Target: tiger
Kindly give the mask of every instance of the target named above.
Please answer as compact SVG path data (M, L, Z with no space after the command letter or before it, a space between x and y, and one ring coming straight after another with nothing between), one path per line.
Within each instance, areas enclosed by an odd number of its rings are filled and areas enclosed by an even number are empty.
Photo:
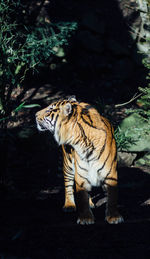
M71 96L53 102L47 107L41 110L36 113L36 120L38 131L50 131L58 144L62 146L63 156L63 170L65 194L65 201L63 209L66 211L77 210L77 224L85 225L94 224L95 222L95 218L92 211L93 203L89 193L93 187L102 186L107 194L107 200L105 214L105 220L110 224L117 224L123 222L124 220L120 214L117 207L118 194L117 187L118 183L117 166L117 150L113 127L109 121L104 117L91 105L83 102L77 101L75 96Z

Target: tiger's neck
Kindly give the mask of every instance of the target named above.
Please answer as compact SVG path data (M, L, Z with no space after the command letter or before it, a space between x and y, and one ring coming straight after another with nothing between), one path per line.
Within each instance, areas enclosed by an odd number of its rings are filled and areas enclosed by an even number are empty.
M55 134L55 138L59 145L67 144L71 145L82 159L86 159L88 155L91 151L93 148L93 143L87 138L83 125L81 128L81 124L77 121L72 121L72 122L68 124L64 124L64 126L63 128L62 126L60 131L57 130Z
M73 121L69 121L69 123L65 123L65 121L61 124L61 128L60 125L57 125L57 128L56 128L54 136L58 144L61 145L66 144L73 145L74 142L76 138L79 138L79 133L77 129L77 124L76 120L71 120Z

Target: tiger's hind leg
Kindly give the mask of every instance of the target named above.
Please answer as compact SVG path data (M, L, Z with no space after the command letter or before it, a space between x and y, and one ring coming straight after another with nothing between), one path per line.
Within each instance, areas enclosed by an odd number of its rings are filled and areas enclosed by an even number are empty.
M74 197L74 176L73 159L73 154L74 150L69 146L64 146L63 144L62 148L63 152L63 159L64 157L63 166L64 177L65 193L65 202L63 208L64 211L68 212L76 210L76 207Z
M117 187L117 176L116 165L114 164L111 171L108 175L105 180L105 184L104 187L107 193L107 197L106 212L106 221L110 224L115 224L122 223L124 220L122 216L120 214L117 207L118 194Z

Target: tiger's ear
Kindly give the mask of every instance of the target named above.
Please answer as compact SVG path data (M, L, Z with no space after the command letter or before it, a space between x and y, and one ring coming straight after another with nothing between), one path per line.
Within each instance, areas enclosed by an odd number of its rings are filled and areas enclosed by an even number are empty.
M70 96L68 98L69 101L77 101L76 98L76 96L74 95Z
M69 103L67 103L63 106L62 110L63 108L63 113L66 117L67 116L72 112L72 105Z

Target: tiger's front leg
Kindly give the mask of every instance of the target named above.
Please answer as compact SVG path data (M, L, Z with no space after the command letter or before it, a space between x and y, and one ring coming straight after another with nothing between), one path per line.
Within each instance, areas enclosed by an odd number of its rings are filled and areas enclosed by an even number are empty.
M65 202L63 208L64 211L66 212L75 211L76 209L76 207L74 197L74 178L73 161L73 151L71 147L62 145L63 155L63 159L64 157L63 166L64 177L65 193Z
M89 196L87 192L87 191L82 188L77 188L77 205L78 215L77 224L85 225L86 223L86 225L90 224L94 224L94 216L89 206Z
M76 209L76 207L74 197L74 177L73 175L71 180L71 176L70 174L70 178L65 174L64 174L65 190L65 202L63 208L64 211L68 212L75 211Z
M90 207L92 207L89 201L89 195L87 191L85 190L84 185L84 181L82 177L76 172L75 173L76 191L76 199L77 209L78 215L77 224L86 225L90 224L94 224L94 216Z

